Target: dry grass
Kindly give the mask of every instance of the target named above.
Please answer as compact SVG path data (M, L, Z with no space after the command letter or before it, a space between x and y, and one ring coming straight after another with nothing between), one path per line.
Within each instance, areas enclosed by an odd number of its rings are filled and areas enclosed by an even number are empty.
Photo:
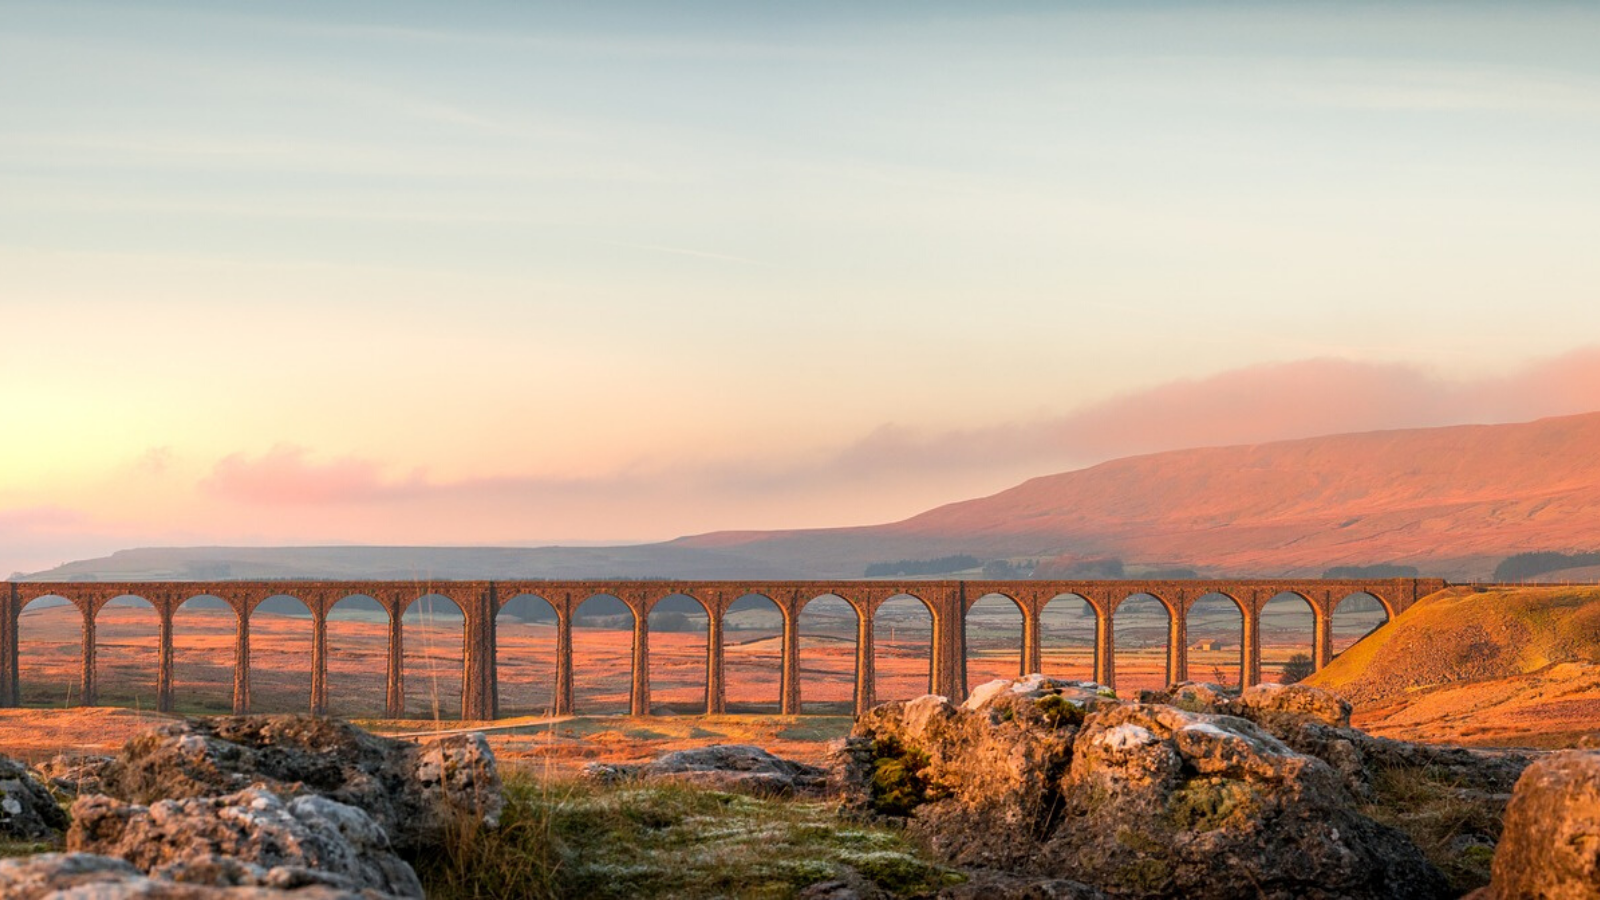
M1362 809L1367 816L1406 832L1427 858L1446 875L1455 891L1464 894L1489 884L1494 845L1499 841L1507 799L1465 788L1445 774L1420 767L1381 769L1374 778L1375 802Z
M900 831L843 822L827 804L814 801L763 799L674 785L626 784L606 787L572 780L539 780L508 778L502 827L492 830L463 825L437 854L417 862L428 896L437 900L576 897L595 898L673 897L686 898L788 898L807 885L840 877L850 869L894 896L922 896L961 877L929 861Z

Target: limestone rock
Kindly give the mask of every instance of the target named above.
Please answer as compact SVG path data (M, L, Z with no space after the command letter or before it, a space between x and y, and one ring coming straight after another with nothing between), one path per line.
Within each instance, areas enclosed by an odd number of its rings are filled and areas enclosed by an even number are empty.
M290 890L259 887L222 887L178 883L147 877L124 860L84 853L50 853L14 859L0 859L0 896L10 900L383 900L384 895L369 891L358 892L316 885Z
M1574 751L1554 755L1531 764L1518 782L1507 811L1502 835L1492 866L1492 882L1488 895L1497 898L1547 898L1551 900L1593 900L1600 897L1600 752Z
M954 865L1016 877L998 896L1075 896L1073 882L1122 897L1200 897L1206 899L1448 897L1447 883L1403 834L1360 815L1339 771L1248 719L1151 703L1124 703L1104 696L1098 687L1034 677L985 689L976 701L957 708L937 696L880 706L861 717L853 733L854 751L835 756L840 765L858 769L834 778L842 786L866 784L871 809L901 815L938 855ZM1287 705L1245 705L1246 710L1270 709L1273 721L1318 724L1301 709L1326 710L1304 697ZM1199 686L1179 694L1201 708L1232 707L1232 697Z
M770 796L821 793L827 782L827 772L821 768L783 759L757 747L744 745L713 745L668 753L647 764L637 765L590 764L584 768L589 777L606 782L634 778L654 781L672 781L718 790L733 791Z
M1248 688L1228 704L1229 711L1259 722L1272 718L1285 718L1298 721L1308 720L1339 728L1349 728L1352 709L1351 704L1332 692L1304 684L1283 685L1267 683Z
M315 885L358 891L368 888L390 896L420 898L424 895L414 870L392 852L386 833L363 810L314 795L299 796L287 803L262 787L252 787L231 795L160 801L148 807L125 803L103 795L84 796L74 803L67 847L72 850L117 857L154 878L192 884L261 886L284 889Z
M840 785L866 785L867 796L857 795L856 805L905 812L914 808L936 852L959 865L1003 870L1026 865L1036 840L1050 829L1061 808L1060 778L1069 761L1071 744L1083 719L1091 710L1116 702L1103 696L1098 686L1036 677L1018 680L1009 690L992 692L972 709L954 706L942 697L931 696L885 704L865 713L853 731L857 739L871 740L871 754L839 760L855 769L834 776Z
M497 825L503 802L500 779L492 752L481 734L450 735L421 745L373 735L339 720L301 715L264 715L191 720L163 726L133 738L102 774L104 793L128 802L147 805L162 800L227 795L258 783L280 796L317 794L364 810L382 826L399 852L418 853L437 845L458 816L475 816L491 827Z
M47 787L34 777L22 763L0 755L0 836L21 840L40 840L54 836L67 827L67 817Z
M1190 712L1215 713L1227 711L1227 705L1238 696L1239 690L1225 686L1206 682L1182 682L1171 686L1165 691L1151 692L1141 697L1142 701L1174 706Z
M34 772L53 790L59 794L74 798L80 795L102 793L101 775L112 761L112 757L93 755L70 755L62 754L34 767Z

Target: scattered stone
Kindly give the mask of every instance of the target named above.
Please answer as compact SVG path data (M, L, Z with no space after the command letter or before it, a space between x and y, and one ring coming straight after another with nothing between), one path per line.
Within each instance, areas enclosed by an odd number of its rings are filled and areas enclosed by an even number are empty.
M760 748L746 745L714 745L668 753L649 763L641 765L621 765L590 763L584 770L588 777L604 782L612 782L631 779L678 782L716 790L732 791L767 796L785 796L820 793L827 784L828 774L824 769L780 758Z
M302 715L265 715L203 719L172 723L134 737L102 772L104 793L130 803L148 805L163 800L228 795L257 783L279 796L315 794L362 809L382 826L401 853L423 853L437 846L460 816L474 816L490 827L496 827L503 803L500 780L492 752L482 734L450 735L421 745L373 735L340 720Z
M1501 839L1492 866L1492 882L1486 896L1494 898L1549 898L1563 900L1595 900L1600 897L1600 752L1574 751L1553 755L1530 765L1518 781L1505 818Z
M383 895L368 891L357 892L317 885L291 890L248 886L224 887L178 883L147 877L123 860L86 853L49 853L13 859L0 859L0 896L10 900L383 900Z
M114 758L108 756L88 755L68 755L62 754L35 766L33 771L59 795L72 798L82 795L103 793L101 775Z
M363 810L315 795L299 796L287 803L259 786L232 795L160 801L149 807L130 804L102 795L84 796L74 803L68 849L119 858L154 878L192 884L263 886L282 890L314 885L350 890L371 889L393 897L422 898L422 888L413 869L394 854L383 830Z
M68 826L68 818L47 787L32 775L23 764L7 757L0 756L0 836L16 840L43 840L55 836Z
M941 858L968 871L1003 872L1012 879L988 892L963 886L948 896L1077 897L1103 890L1119 896L1216 898L1448 897L1448 884L1404 834L1361 815L1339 772L1247 718L1149 703L1125 703L1104 696L1098 687L1031 676L1004 689L986 688L976 702L957 707L935 696L881 706L865 714L834 760L857 771L837 774L834 783L857 792L856 803L885 814L901 815ZM1263 695L1236 707L1277 723L1339 729L1321 724L1337 706L1313 695ZM1179 701L1205 709L1234 708L1236 700L1206 685L1179 690Z

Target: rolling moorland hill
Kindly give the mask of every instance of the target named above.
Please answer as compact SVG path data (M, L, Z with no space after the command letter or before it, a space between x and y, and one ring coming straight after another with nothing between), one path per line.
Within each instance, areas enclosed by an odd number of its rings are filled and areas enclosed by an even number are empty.
M674 542L687 548L713 549L794 566L804 559L860 562L964 552L982 556L1114 556L1133 562L1230 573L1315 575L1331 565L1397 562L1456 579L1487 577L1502 557L1526 550L1562 549L1600 540L1600 413L1510 425L1468 426L1362 433L1253 445L1174 451L1111 461L1088 469L1037 478L990 497L949 504L895 524L865 528L788 532L710 534Z
M1076 471L1036 478L993 496L949 504L897 523L866 527L760 532L718 532L649 545L600 548L215 548L138 550L60 567L34 578L129 578L380 577L450 578L479 577L854 578L875 562L968 554L984 559L1043 559L1059 568L1074 561L1115 556L1133 566L1194 568L1203 574L1316 576L1329 566L1397 563L1456 580L1488 578L1503 557L1528 550L1599 550L1600 538L1600 412L1521 424L1384 431L1250 445L1175 451L1121 459Z
M1454 588L1429 596L1334 660L1305 683L1337 691L1356 706L1355 724L1373 733L1406 740L1485 746L1571 746L1586 736L1600 736L1600 587L1529 587L1478 591L1471 588Z

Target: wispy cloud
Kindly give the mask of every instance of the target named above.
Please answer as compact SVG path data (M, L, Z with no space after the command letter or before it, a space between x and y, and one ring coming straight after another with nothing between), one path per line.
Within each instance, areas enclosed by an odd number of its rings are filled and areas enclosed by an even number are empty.
M387 475L383 466L373 461L349 457L317 462L306 448L280 443L258 457L237 452L221 460L208 478L201 483L202 490L221 498L257 505L316 505L385 502L404 498L428 489L420 469L398 478Z

